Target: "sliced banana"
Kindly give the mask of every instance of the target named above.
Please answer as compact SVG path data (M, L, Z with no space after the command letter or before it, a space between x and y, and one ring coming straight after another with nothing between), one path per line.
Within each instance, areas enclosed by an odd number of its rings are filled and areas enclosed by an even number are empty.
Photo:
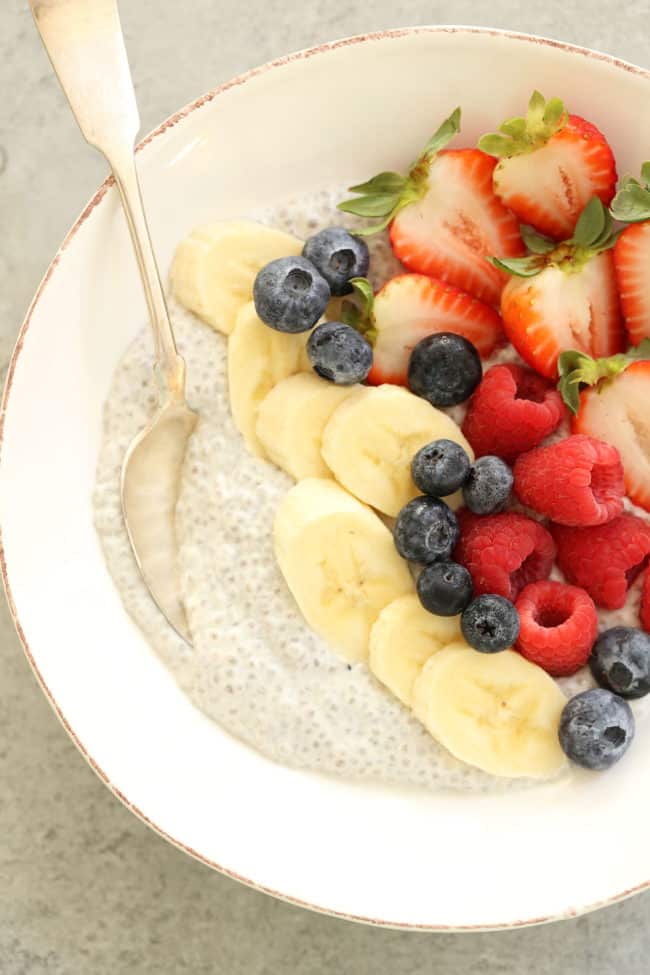
M511 650L493 654L480 653L459 642L431 656L414 682L413 693L413 711L432 735L457 758L496 776L544 778L557 772L567 763L558 740L559 721L566 699L553 679L537 666Z
M257 437L269 459L291 476L297 480L310 477L330 477L330 472L321 455L322 436L324 428L334 410L358 387L352 386L338 386L319 377L312 371L295 374L283 380L270 391L259 406L256 430Z
M414 584L406 564L396 552L391 533L377 515L330 479L309 478L301 481L290 490L282 502L275 518L274 531L275 552L280 569L307 623L348 661L365 661L368 655L370 631L381 610L396 598L414 590Z
M374 675L407 706L411 707L414 682L428 658L451 643L461 638L460 617L440 617L427 612L422 606L416 594L407 594L387 605L380 613L370 633L369 650L369 666Z
M349 491L361 500L389 516L395 517L406 503L419 493L411 478L410 467L413 456L424 445L441 437L460 443L473 461L473 452L460 429L452 419L403 387L389 385L375 387L361 387L335 410L323 433L322 456L337 480ZM461 504L461 498L458 492L447 500L455 509Z
M256 428L260 404L274 387L284 379L310 366L306 353L307 333L293 334L279 332L265 325L257 316L253 302L248 302L238 313L237 322L228 342L228 379L231 413L236 426L242 434L249 450L257 456L266 457L265 452L256 434Z
M170 278L172 290L176 298L187 308L218 331L228 334L232 333L240 307L251 300L254 280L261 268L274 259L301 254L303 241L281 231L252 221L231 220L217 222L197 228L179 244L174 257Z

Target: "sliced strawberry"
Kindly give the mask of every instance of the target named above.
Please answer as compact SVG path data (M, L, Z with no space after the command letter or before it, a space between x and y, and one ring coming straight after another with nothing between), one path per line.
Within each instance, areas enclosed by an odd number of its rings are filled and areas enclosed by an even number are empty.
M593 257L578 272L566 271L551 265L532 278L512 278L504 290L501 305L504 331L524 361L541 374L552 379L557 377L557 360L563 351L576 349L598 357L611 355L624 348L623 329L615 278L612 253L604 252Z
M600 200L594 196L581 215L573 236L560 244L528 231L525 238L532 253L524 259L494 260L495 264L515 275L504 289L501 304L504 331L523 359L545 377L556 378L558 359L563 352L572 350L598 357L610 356L624 348L624 332L617 289L613 256L610 249L615 239L610 215Z
M568 114L559 98L546 102L539 92L533 92L525 118L508 119L498 133L486 135L479 142L479 147L500 159L494 173L494 188L501 201L513 211L522 222L551 237L562 240L570 236L584 207L594 195L607 205L614 196L617 177L614 155L603 134L591 123L578 116Z
M374 342L373 365L367 381L374 385L388 383L406 385L409 359L414 346L425 337L436 332L447 331L462 335L475 345L482 357L490 355L498 341L503 338L500 317L492 307L456 288L421 274L403 274L393 278L375 295L372 316Z
M629 225L620 235L614 249L614 259L622 309L626 327L631 343L636 345L644 338L650 336L650 221Z
M584 390L580 395L579 409L573 423L574 430L610 443L618 449L623 464L626 492L632 501L650 512L650 361L638 361L632 363L622 372L592 388Z
M484 301L497 304L507 278L485 259L492 254L516 256L524 253L517 221L495 196L491 182L496 161L475 148L441 151L429 166L427 191L418 201L401 210L392 222L390 230L391 245L396 256L409 270L433 276L458 287Z
M444 150L445 146L459 130L461 111L457 109L440 127L406 176L391 172L381 173L367 182L350 188L359 196L339 204L339 209L365 217L378 217L380 222L355 232L366 235L389 226L391 243L396 256L409 270L435 277L494 305L498 304L506 277L486 260L492 254L513 258L524 253L517 220L494 194L493 183L494 159L477 149Z

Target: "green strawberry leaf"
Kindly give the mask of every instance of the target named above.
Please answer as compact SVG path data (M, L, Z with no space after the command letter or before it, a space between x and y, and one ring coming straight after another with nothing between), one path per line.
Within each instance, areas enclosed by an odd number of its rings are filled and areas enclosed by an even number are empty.
M595 359L585 353L575 350L566 351L561 354L558 361L559 382L558 389L567 407L574 415L578 413L580 388L586 386L592 387L612 380L636 361L650 359L650 339L646 338L636 347L631 348L627 353L620 353L604 358Z
M645 162L641 168L641 176L642 182L628 175L622 179L620 188L611 203L611 214L618 220L625 223L641 222L650 218L650 162Z
M593 253L599 253L612 247L617 239L618 233L614 232L611 215L606 207L598 197L594 196L585 207L578 220L573 236L565 243Z
M547 254L556 248L557 242L540 234L531 227L524 225L520 228L521 236L529 251L535 254L542 255Z
M419 157L410 169L407 177L395 172L384 171L367 181L350 187L350 191L358 196L338 203L338 210L367 218L379 218L377 224L354 231L360 236L368 236L386 228L402 208L421 198L428 189L428 166L435 156L460 130L461 109L456 108L429 140Z
M509 274L523 278L532 277L540 273L546 265L546 262L542 256L538 254L532 254L525 257L517 258L507 258L501 259L494 257L488 257L487 260L495 267Z
M488 133L479 139L478 148L485 152L498 158L506 158L533 151L547 143L549 139L564 127L568 119L568 114L561 99L553 98L546 102L540 91L534 91L530 99L526 116L507 119L500 127L498 133Z
M341 309L341 321L360 332L373 344L376 337L373 312L374 304L374 294L371 284L367 279L359 277L349 280L353 290L352 295L343 301Z
M426 145L421 156L430 159L434 156L452 140L455 135L459 133L460 129L461 110L458 106L452 113L440 126Z
M405 177L395 172L382 172L371 179L367 182L349 187L349 191L358 194L398 194L403 190L407 180Z

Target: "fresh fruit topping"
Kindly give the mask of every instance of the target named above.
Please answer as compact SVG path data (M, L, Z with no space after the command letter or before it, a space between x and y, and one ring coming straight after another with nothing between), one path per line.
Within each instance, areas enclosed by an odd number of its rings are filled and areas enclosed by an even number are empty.
M496 594L483 594L474 599L463 612L461 618L461 629L466 642L475 649L484 653L496 653L510 648L518 638L520 627L519 615L512 602Z
M513 484L513 475L511 470L505 462L498 457L488 455L480 458L472 466L467 479L463 487L463 497L465 504L470 511L479 515L491 514L502 510L506 505L509 499Z
M616 626L602 633L596 641L589 662L593 676L599 684L626 699L634 699L642 697L650 692L650 636L639 629L627 626Z
M628 703L608 690L597 688L580 693L568 702L561 715L559 731L560 745L569 759L583 768L591 770L604 770L616 763L627 750L634 737L635 725L633 714Z
M650 277L647 270L650 265L650 220L643 223L633 224L625 228L619 236L613 251L616 276L625 327L631 343L635 345L644 339L650 337Z
M588 526L606 523L622 513L625 489L623 471L620 456L616 448L600 440L577 434L551 445L537 448L519 457L514 466L515 494L521 503L559 524L573 526Z
M414 457L411 466L412 479L421 492L436 497L444 497L453 493L461 487L469 475L471 464L468 454L459 443L446 439L439 439L421 448Z
M302 255L314 265L328 283L332 296L341 296L351 292L350 278L367 276L370 260L367 244L359 236L353 235L341 227L329 227L317 233L306 241Z
M413 684L429 657L460 638L460 622L458 617L437 616L425 610L415 594L408 594L388 604L380 613L370 632L370 649L368 663L373 674L409 708L412 702Z
M496 776L543 778L558 772L566 763L558 738L558 725L566 699L552 678L515 652L507 650L490 658L461 644L453 644L430 657L413 685L413 707L415 713L432 735L458 759Z
M339 205L340 209L364 217L379 218L377 223L359 233L372 233L390 225L390 238L395 255L409 270L440 279L492 304L497 304L506 278L485 259L491 254L517 256L523 252L517 221L495 195L492 183L495 160L477 149L445 150L445 146L459 130L461 111L457 109L442 125L429 142L406 176L391 172L382 173L367 182L350 188L358 196Z
M630 176L624 177L619 191L612 202L611 211L615 219L632 224L621 232L614 249L614 261L625 325L632 344L638 344L643 338L650 337L650 281L648 273L650 262L650 162L642 165L640 181Z
M493 453L511 464L521 454L537 446L558 427L566 413L561 397L550 383L527 368L512 364L492 366L486 373L470 399L462 429L478 457Z
M606 609L620 609L625 605L628 589L647 564L650 553L650 526L641 519L626 513L605 524L584 528L555 525L550 527L557 547L557 564L569 582L585 589L597 605Z
M455 559L466 567L472 576L475 592L479 594L494 593L514 601L521 590L530 583L548 578L554 562L556 549L551 535L541 524L523 515L510 512L481 517L462 511L459 517L461 537L454 554Z
M480 381L482 373L481 360L475 347L466 338L449 332L440 332L421 340L414 348L409 362L408 373L408 384L411 391L429 401L433 406L446 407L456 405L467 400Z
M575 349L596 356L610 356L623 349L623 326L616 284L613 255L610 250L615 239L610 215L599 199L594 197L583 210L572 237L559 245L532 232L525 235L531 253L527 257L502 260L495 257L494 264L514 275L503 291L501 309L505 333L523 359L537 371L551 379L556 377L561 352Z
M348 661L367 660L370 631L381 610L393 600L414 590L413 581L407 565L395 551L391 533L378 516L330 479L309 478L301 481L288 492L277 511L274 526L274 542L277 561L284 578L308 624Z
M374 363L367 380L374 385L386 383L407 385L409 359L414 348L424 337L441 332L452 332L463 336L474 344L481 355L488 356L503 337L500 318L495 310L460 290L420 274L400 274L388 281L374 297L369 283L364 279L353 279L354 296L342 303L340 318L364 334L374 347Z
M511 118L502 124L499 132L483 136L478 143L479 148L500 160L494 172L494 188L497 195L518 217L522 223L531 225L543 233L558 239L566 238L572 233L581 212L591 197L596 196L607 206L614 195L617 177L614 155L604 136L594 125L575 115L569 115L559 97L546 101L537 90L531 96L526 117Z
M598 615L593 601L583 589L548 580L529 584L520 592L515 604L519 614L521 627L516 649L525 657L542 668L552 676L568 676L578 671L587 661L598 632Z
M315 372L323 378L339 385L349 385L362 382L366 379L372 365L373 357L372 348L368 341L356 330L343 322L328 321L318 325L311 334L307 344L307 354Z
M247 447L255 456L266 457L266 452L256 432L260 405L274 387L286 378L309 368L309 362L305 351L306 335L281 333L267 327L257 316L253 302L251 301L240 309L235 327L228 341L228 383L231 413L235 425L244 438Z
M641 341L637 348L630 348L627 352L595 359L585 353L575 350L569 350L562 353L558 362L559 380L557 386L567 407L576 416L580 406L580 392L587 387L600 386L599 392L603 392L611 381L637 362L650 359L650 339Z
M650 432L648 406L650 390L650 361L633 361L638 356L650 356L650 341L645 342L626 356L616 356L608 360L593 363L596 374L611 365L613 379L597 380L596 388L584 389L579 395L579 402L575 404L579 382L590 381L586 370L593 367L588 365L569 371L562 380L564 397L570 407L576 406L577 414L573 422L573 429L577 432L598 438L617 448L623 465L626 494L636 504L650 511Z
M422 605L428 612L442 616L455 616L463 611L467 607L473 596L473 586L470 574L464 567L454 562L447 561L435 563L424 568L417 580L416 586L418 595Z
M459 538L459 531L457 519L449 507L442 501L426 496L413 498L399 513L393 529L396 549L404 559L425 565L441 560L448 559Z
M181 242L176 251L171 269L170 278L172 292L179 302L213 328L225 334L230 334L235 326L238 313L253 298L253 284L258 271L272 260L289 255L299 255L304 243L295 237L265 225L245 220L225 220L197 228Z
M643 582L643 586L641 595L640 612L640 621L643 628L646 632L650 632L650 573L646 572Z
M338 481L361 500L394 518L403 506L418 493L410 473L410 460L419 448L441 437L456 441L473 457L469 445L452 419L402 387L386 385L379 387L359 387L333 413L323 433L322 448L323 458ZM458 505L460 499L456 498L448 502Z
M253 296L258 317L267 325L281 332L298 333L311 329L322 316L330 299L330 289L327 282L311 263L302 256L275 259L259 271L253 285Z
M337 386L318 377L312 372L301 372L279 381L259 404L255 432L266 457L296 480L311 477L329 477L330 472L321 455L323 431L333 412L354 389L347 386ZM268 333L280 336L264 326L260 325Z

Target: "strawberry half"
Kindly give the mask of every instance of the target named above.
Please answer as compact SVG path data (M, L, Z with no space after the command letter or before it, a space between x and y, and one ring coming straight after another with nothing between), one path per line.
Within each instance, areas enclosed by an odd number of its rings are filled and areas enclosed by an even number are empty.
M477 149L443 149L459 130L460 112L458 108L440 127L406 176L391 172L382 173L365 183L350 188L358 197L339 204L340 209L361 216L382 218L377 224L354 232L364 234L373 233L390 225L390 240L395 255L409 271L430 275L463 290L482 300L497 305L506 279L502 272L487 261L488 255L517 256L524 253L517 220L495 195L492 180L496 160Z
M500 317L493 308L457 288L420 274L403 274L395 277L386 283L375 297L373 311L374 331L373 365L367 381L374 385L389 383L407 385L408 364L413 348L425 337L436 332L452 332L463 336L473 343L481 356L489 356L503 335Z
M620 235L614 249L614 258L621 303L626 327L631 343L637 345L643 338L650 337L650 276L648 272L650 265L650 161L642 166L640 181L627 176L612 203L612 213L619 220L630 223Z
M559 355L566 350L576 350L598 357L610 356L623 348L623 326L616 284L613 255L610 250L615 240L610 215L600 200L594 196L580 216L573 237L559 244L530 231L524 231L524 236L531 252L528 257L517 259L493 259L496 265L514 275L503 291L501 304L504 332L523 359L543 376L556 378Z
M561 100L555 97L547 102L536 90L531 97L526 117L512 118L503 123L499 132L485 135L478 141L479 148L500 160L494 171L494 189L501 201L513 211L521 221L556 239L565 239L572 234L580 214L590 199L595 195L607 206L614 196L617 177L614 155L603 134L591 123L578 116L567 113Z
M562 377L558 385L565 402L574 415L572 426L574 431L605 441L617 448L623 465L626 493L634 503L650 511L650 423L648 406L650 397L650 338L628 353L616 355L606 359L595 360L578 352L568 352L563 355L560 365Z

